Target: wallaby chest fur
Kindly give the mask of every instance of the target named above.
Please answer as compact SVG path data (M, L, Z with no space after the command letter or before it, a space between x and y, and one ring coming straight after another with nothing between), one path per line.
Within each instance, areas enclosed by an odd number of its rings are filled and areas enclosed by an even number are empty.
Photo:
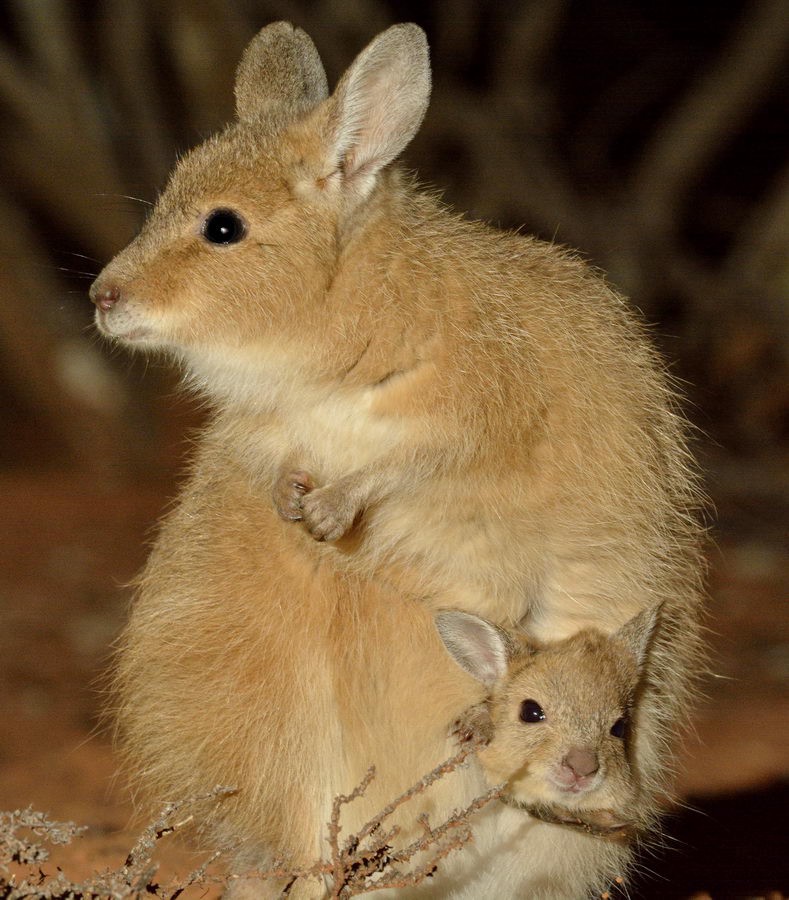
M244 54L236 85L238 121L182 159L140 235L108 265L91 289L100 331L128 346L178 357L188 383L211 402L215 414L201 437L192 471L155 544L120 651L117 670L120 728L132 767L155 794L177 797L217 783L236 783L240 793L217 813L214 833L240 845L239 861L288 850L303 863L319 852L333 795L352 789L372 762L382 771L367 803L384 802L434 766L450 748L448 724L479 698L480 688L447 660L432 624L434 611L456 606L550 642L592 626L609 635L642 609L662 603L664 621L643 684L635 749L639 803L649 816L670 778L665 744L684 714L699 663L700 560L697 491L671 384L636 318L603 279L572 254L551 245L461 219L389 165L417 130L427 103L429 76L424 38L415 26L396 26L378 37L356 60L330 97L315 49L304 33L280 22L261 31ZM491 808L480 819L479 878L447 884L435 896L494 896L496 879L524 862L517 890L531 883L536 896L577 896L626 863L626 852ZM288 467L307 470L315 483L309 499L341 508L346 521L333 542L316 543L301 525L278 517L272 498ZM446 810L485 785L481 771L474 767L438 787L429 807ZM557 845L577 861L565 870L554 863ZM532 855L509 840L522 830ZM495 848L512 856L498 866Z

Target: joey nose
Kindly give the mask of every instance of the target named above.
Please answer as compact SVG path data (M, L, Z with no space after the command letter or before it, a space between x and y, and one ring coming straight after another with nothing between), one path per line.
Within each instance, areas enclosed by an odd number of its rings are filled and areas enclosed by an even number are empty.
M578 777L583 777L590 776L597 772L599 768L599 762L597 754L593 751L579 748L571 748L562 760L562 765L568 768Z
M90 299L100 310L107 311L116 305L121 299L121 292L119 287L113 284L97 288L95 283L90 292Z

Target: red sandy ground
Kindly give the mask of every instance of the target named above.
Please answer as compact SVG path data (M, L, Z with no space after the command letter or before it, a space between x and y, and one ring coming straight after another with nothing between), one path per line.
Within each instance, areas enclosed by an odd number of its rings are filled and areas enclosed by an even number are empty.
M172 490L171 486L99 491L89 480L56 473L52 475L0 478L0 544L3 548L0 569L0 811L29 806L89 826L89 833L56 855L67 875L77 881L97 869L121 865L139 830L140 822L131 828L131 807L116 770L107 736L96 724L103 701L99 682L113 637L122 623L130 593L124 586L142 563L151 530ZM696 796L761 786L789 775L789 691L789 650L785 576L789 556L771 528L761 535L757 527L743 537L724 532L711 556L712 638L719 678L708 684L708 697L696 716L696 735L688 741L681 787ZM163 848L166 865L188 872L198 859L172 842Z

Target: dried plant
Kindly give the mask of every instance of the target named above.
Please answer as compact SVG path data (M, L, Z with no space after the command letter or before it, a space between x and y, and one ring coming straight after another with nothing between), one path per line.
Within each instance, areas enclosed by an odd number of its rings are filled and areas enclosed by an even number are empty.
M374 768L370 769L360 784L349 794L335 797L329 829L330 856L309 869L293 875L292 880L301 877L329 876L331 886L329 897L338 900L388 888L402 888L417 885L435 873L441 860L453 852L460 849L473 839L469 821L472 815L501 794L501 786L491 789L464 808L455 811L437 826L431 826L425 813L418 817L420 833L401 848L395 850L395 841L402 829L396 825L386 827L385 823L399 808L424 792L436 781L461 765L477 747L470 745L439 765L389 804L341 844L340 840L342 807L362 796L375 776Z
M51 821L43 814L28 807L27 809L0 813L0 870L9 874L9 864L36 865L49 859L49 852L44 844L62 845L70 843L73 838L86 830L69 821L64 823Z
M192 817L177 822L173 820L182 809L207 801L215 801L233 792L223 788L216 788L205 795L166 805L158 819L145 829L120 868L97 873L79 883L71 881L58 867L57 874L49 877L41 867L51 858L46 844L65 845L88 830L71 822L54 822L42 813L30 809L0 814L0 897L4 900L85 900L129 900L151 895L166 900L174 900L189 886L205 882L208 866L221 855L217 851L192 873L167 885L160 885L154 880L158 867L154 859L155 846L162 837L180 830Z
M341 841L343 807L363 796L375 777L375 768L371 767L356 788L347 795L338 795L333 802L331 817L328 825L329 855L306 867L292 867L281 861L266 870L230 876L231 879L275 879L285 881L281 896L286 896L298 879L322 879L328 883L327 897L339 900L390 888L404 888L419 884L434 875L442 859L473 841L471 819L476 812L501 795L502 785L492 788L461 809L455 810L437 825L431 825L426 813L415 817L416 833L403 845L397 840L402 834L401 826L387 824L395 812L423 793L435 782L464 764L470 755L478 749L478 743L471 743L437 766L382 809L356 831Z
M309 867L293 867L280 860L265 870L232 875L228 879L272 880L284 882L281 895L286 897L297 879L323 879L328 882L327 897L339 900L374 891L416 885L435 874L442 859L473 841L470 821L474 813L501 795L501 787L493 788L433 826L425 813L415 817L416 835L400 846L401 826L386 823L396 811L426 791L435 782L460 767L477 748L472 743L436 767L381 810L353 834L341 841L343 807L364 795L376 774L372 767L352 793L335 797L329 824L329 854ZM224 883L229 877L210 872L210 867L223 855L223 849L213 852L200 866L186 876L162 885L155 880L158 867L154 857L159 840L192 825L200 826L197 810L204 803L218 802L234 793L232 788L217 787L203 795L167 804L155 821L144 830L120 868L96 874L81 883L71 882L62 871L50 877L41 868L51 857L45 844L67 844L87 830L70 822L59 823L32 809L0 814L0 899L5 900L97 900L102 897L123 900L154 896L166 900L174 900L190 886ZM17 881L17 873L27 868L27 874Z

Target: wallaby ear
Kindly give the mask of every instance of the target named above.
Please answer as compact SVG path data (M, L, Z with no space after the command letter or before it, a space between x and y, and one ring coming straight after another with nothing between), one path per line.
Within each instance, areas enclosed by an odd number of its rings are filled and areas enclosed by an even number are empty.
M427 40L422 29L413 24L400 24L391 27L376 37L360 54L342 78L330 102L328 146L330 172L340 169L345 179L363 180L370 186L376 173L400 154L417 132L428 105L431 81Z
M613 634L612 638L626 645L631 651L636 661L638 668L642 668L645 662L650 641L659 625L663 602L645 608Z
M293 115L307 111L321 102L329 95L325 71L313 42L305 32L287 22L280 21L266 26L255 36L245 50L236 74L235 91L237 116L242 121L253 121L270 114L277 109L291 111Z
M494 684L506 674L511 648L511 643L507 635L493 624L477 616L459 611L445 611L436 615L436 626L446 648L455 661L465 670L488 688L492 688Z

